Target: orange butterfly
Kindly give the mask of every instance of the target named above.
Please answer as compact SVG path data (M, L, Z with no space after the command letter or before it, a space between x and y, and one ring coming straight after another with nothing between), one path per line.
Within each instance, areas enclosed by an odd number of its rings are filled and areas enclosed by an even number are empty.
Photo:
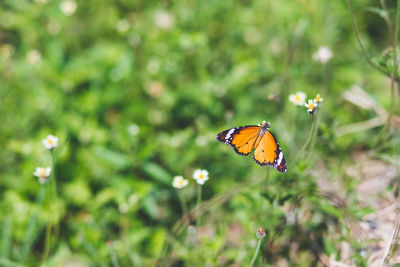
M271 165L280 172L287 172L287 167L286 162L282 151L277 141L268 129L270 128L269 123L264 121L257 126L253 125L233 128L220 132L217 136L217 140L233 147L237 154L247 156L255 148L253 158L256 163L261 166Z

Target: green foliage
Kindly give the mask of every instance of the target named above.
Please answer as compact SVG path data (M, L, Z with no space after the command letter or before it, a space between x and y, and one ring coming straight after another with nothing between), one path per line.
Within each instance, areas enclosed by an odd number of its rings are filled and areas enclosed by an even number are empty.
M380 129L369 129L339 136L336 130L341 126L371 119L376 116L373 110L363 109L344 100L343 93L355 84L361 85L385 111L391 108L387 78L367 64L360 51L352 29L350 16L345 1L292 0L288 1L139 1L116 0L112 1L76 0L76 10L70 14L61 7L63 1L20 1L6 0L0 2L0 137L2 147L0 154L0 266L38 266L47 262L49 266L62 266L75 263L90 266L153 266L158 261L175 266L245 266L251 261L257 242L255 234L259 226L267 232L255 264L276 265L279 260L289 261L292 266L316 266L323 254L339 261L341 241L350 244L352 261L362 267L369 260L361 253L368 245L353 240L347 222L364 218L376 208L359 198L357 187L361 181L349 176L348 171L358 165L357 153L366 153L398 167L399 135L392 127L375 151L374 142ZM287 160L288 172L283 174L255 164L250 157L238 157L230 147L217 142L215 136L218 132L236 126L257 124L263 120L271 121L271 131L278 140ZM363 41L368 51L376 51L374 62L387 72L399 75L395 67L389 34L377 40L376 25L384 25L382 19L393 19L392 4L384 11L377 1L352 1L355 7L363 7L356 13ZM189 186L179 191L190 211L196 207L197 183L192 179L193 171L199 168L208 170L210 178L202 188L203 207L200 226L193 230L196 220L194 211L183 218L179 197L171 184L174 176L182 175L189 180ZM292 105L288 96L302 90L310 100L320 93L324 99L313 122L305 107ZM32 174L37 166L51 166L58 195L52 195L52 184L40 185ZM57 162L53 167L51 155L40 143L49 133L59 137L59 145L54 151ZM312 58L320 46L329 46L334 57L325 65ZM44 256L45 244L50 244L49 256ZM53 239L46 241L49 224ZM393 181L386 191L394 193ZM323 183L329 183L329 192L324 191ZM309 136L311 141L302 149ZM398 115L399 107L392 110ZM315 122L315 132L310 131Z

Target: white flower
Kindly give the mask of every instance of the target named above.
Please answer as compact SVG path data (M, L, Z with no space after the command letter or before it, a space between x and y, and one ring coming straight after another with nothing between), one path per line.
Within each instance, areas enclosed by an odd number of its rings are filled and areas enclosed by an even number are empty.
M309 113L312 114L316 111L316 107L319 105L313 100L311 99L307 101L309 102L304 104L304 105L308 110Z
M196 139L196 144L201 147L203 147L207 145L208 141L207 137L205 136L198 136Z
M49 167L43 168L45 167L37 167L33 175L38 177L39 183L43 184L47 182L48 180L49 175L50 177L51 168Z
M165 11L157 11L154 17L154 21L156 25L160 28L164 29L168 29L172 27L174 23L174 17L169 13Z
M323 98L320 97L320 94L316 94L318 95L314 98L314 101L318 104L322 102L323 102Z
M127 213L129 209L129 207L127 203L123 203L119 205L119 211L122 213Z
M306 95L306 94L300 91L299 91L294 94L290 94L289 97L289 101L296 105L303 105L305 103Z
M117 22L116 27L117 31L121 33L124 33L128 31L130 27L130 24L128 20L126 19L122 19Z
M76 2L71 0L67 0L69 1L65 1L61 2L59 6L61 10L66 16L70 16L75 13L77 6Z
M188 184L188 180L183 178L183 176L175 176L172 183L173 187L178 188L176 189L180 189L186 187Z
M333 54L329 47L325 46L323 46L319 48L318 51L313 54L313 59L320 62L320 63L325 64L332 58Z
M42 140L42 142L46 149L50 150L58 146L58 139L57 137L52 135L48 135L45 139Z
M209 175L207 170L203 169L196 169L193 174L193 178L195 179L198 184L202 185L209 179Z
M147 65L147 71L151 74L155 74L159 71L160 67L160 64L158 60L154 59L150 59Z
M139 134L140 130L139 126L135 124L132 124L128 126L128 131L130 135L135 136Z
M41 59L41 55L39 51L35 50L32 50L28 52L26 56L26 59L28 63L34 65L38 63L39 63L40 59Z

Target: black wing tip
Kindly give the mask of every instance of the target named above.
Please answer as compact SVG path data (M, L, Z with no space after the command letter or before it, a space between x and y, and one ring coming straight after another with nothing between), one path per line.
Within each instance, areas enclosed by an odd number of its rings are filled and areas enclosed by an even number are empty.
M287 172L287 168L286 163L282 169L280 166L277 166L273 165L274 168L278 171L282 173L283 173Z
M249 155L252 152L245 153L239 152L238 148L233 144L232 145L233 137L239 129L240 129L247 126L240 126L242 127L237 127L225 130L217 134L216 139L220 142L228 145L231 146L238 155L245 156ZM233 130L231 134L230 132L231 137L227 138L227 134L232 130Z
M253 159L256 164L260 166L271 166L278 171L282 173L288 172L287 171L287 165L285 160L283 157L283 162L279 165L276 164L276 160L272 163L268 163L266 162L262 163L255 159L254 154L253 155ZM281 167L282 166L284 167Z

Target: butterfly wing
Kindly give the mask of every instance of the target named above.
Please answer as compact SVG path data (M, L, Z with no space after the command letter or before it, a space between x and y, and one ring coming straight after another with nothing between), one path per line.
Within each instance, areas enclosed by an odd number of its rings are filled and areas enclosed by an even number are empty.
M250 125L252 126L244 126L233 128L220 132L217 136L217 140L221 142L229 145L233 147L236 153L243 155L248 155L253 149L256 145L259 134L261 128L260 126L256 126Z
M286 162L282 151L279 145L276 141L273 135L267 130L256 148L253 157L254 161L259 165L263 166L270 165L280 172L286 172L287 168Z

